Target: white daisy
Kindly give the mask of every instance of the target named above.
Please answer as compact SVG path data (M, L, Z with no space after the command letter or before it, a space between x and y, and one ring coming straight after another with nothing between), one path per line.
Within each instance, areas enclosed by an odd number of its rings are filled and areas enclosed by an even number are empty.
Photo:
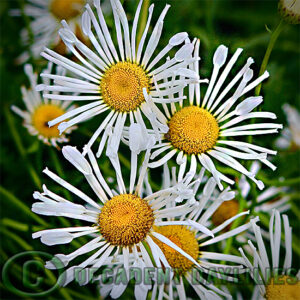
M252 251L252 258L249 260L246 256L242 248L239 249L244 259L245 265L249 268L250 273L256 284L252 297L252 299L266 299L270 300L281 299L299 299L300 285L299 278L293 278L290 276L297 275L292 273L292 228L290 227L288 218L286 215L282 215L284 227L285 242L284 246L285 250L285 255L280 264L280 260L281 226L281 217L279 212L274 209L271 216L269 228L270 239L271 256L269 260L268 252L263 240L260 227L251 221L257 244L257 249L249 239L248 243Z
M142 187L147 168L148 159L151 151L148 150L138 178L131 176L128 190L123 180L119 161L113 161L116 173L119 191L111 190L102 175L94 155L91 150L87 150L89 161L75 148L70 146L65 146L62 150L63 155L70 162L84 175L99 201L93 199L46 168L43 172L59 184L84 201L85 205L75 204L52 192L43 185L43 193L35 192L33 198L41 200L33 204L32 211L39 214L49 216L61 216L84 221L90 225L39 231L33 234L33 238L40 238L42 243L49 245L67 244L77 237L88 236L92 238L89 242L70 254L57 254L56 258L66 266L73 260L84 254L92 252L88 258L81 263L68 268L64 273L65 278L62 284L66 285L73 280L77 270L81 269L87 273L91 267L96 273L101 266L112 263L116 257L120 257L122 266L128 271L131 259L138 252L143 263L148 266L151 260L146 248L150 252L157 266L170 267L157 243L163 242L175 251L177 251L197 265L195 259L181 249L174 243L156 230L157 226L163 226L173 224L188 225L189 221L163 221L167 219L179 217L191 211L193 208L189 202L169 209L169 204L174 202L178 197L177 187L171 187L142 197ZM55 268L55 263L51 261L45 265L49 268ZM203 227L205 233L211 232ZM192 222L191 226L198 226ZM87 283L89 279L87 275L87 281L81 284ZM133 165L130 169L136 169Z
M288 124L288 126L283 128L281 135L276 141L276 146L280 149L286 149L290 148L291 150L295 150L300 148L300 115L298 111L293 107L288 104L284 104L283 106L283 110L285 113L287 118Z
M164 106L163 124L169 128L168 133L161 135L162 143L155 146L157 150L150 156L153 160L164 152L164 156L158 160L151 163L149 167L158 167L177 155L176 161L180 166L179 174L184 174L187 166L187 161L190 160L190 171L195 172L198 162L212 173L220 188L222 189L222 180L230 184L235 183L215 168L215 161L218 161L248 177L256 183L259 188L263 189L263 183L255 178L255 175L248 171L236 158L243 160L259 160L274 170L276 167L266 159L267 154L275 155L276 151L271 150L249 143L235 140L239 136L244 136L277 133L282 125L271 123L255 123L247 125L239 125L245 121L256 118L276 119L276 114L269 112L251 112L263 101L262 97L249 97L237 104L238 100L244 95L249 93L256 86L269 76L268 71L252 82L253 70L249 68L253 61L252 57L248 59L246 63L230 82L224 84L227 77L243 49L237 49L235 53L227 63L219 77L219 73L226 62L228 51L227 47L221 45L216 50L213 60L213 69L210 81L203 99L201 101L200 84L189 84L189 90L188 100L180 102L179 107L174 104ZM199 73L198 59L200 43L198 39L195 46L194 57L196 62L190 65L190 70ZM227 94L234 88L232 96Z
M69 49L78 59L82 63L76 63L64 57L49 49L45 49L41 55L50 61L65 68L72 73L70 77L45 74L40 75L54 80L52 84L39 86L39 90L43 90L45 97L67 101L88 101L89 103L79 107L68 114L52 120L48 125L52 126L62 122L58 127L61 132L79 122L107 112L106 118L101 119L101 123L86 146L86 151L90 148L98 136L102 133L102 138L96 157L100 156L110 133L114 136L108 150L117 153L123 128L126 122L130 124L136 122L141 124L144 133L146 129L142 114L148 118L153 126L158 127L160 132L165 132L166 127L160 125L159 118L153 113L156 109L153 103L167 103L183 99L183 96L169 98L168 95L180 92L187 83L197 81L198 75L185 68L196 59L192 58L193 44L189 41L187 33L183 32L174 35L169 42L157 55L153 55L160 40L165 16L170 6L166 5L158 19L147 42L146 38L152 16L154 4L150 6L146 27L139 44L136 39L137 26L142 5L142 0L138 4L131 32L130 32L126 14L119 0L111 0L117 38L117 47L115 47L105 21L99 1L93 1L97 12L96 17L88 4L82 18L82 30L88 37L94 48L93 50L85 46L74 34L66 22L62 22L64 28L59 31L61 38ZM174 47L186 42L177 52L174 57L157 67L162 58ZM189 79L174 79L172 88L169 87L168 78L174 77L181 74L189 77ZM143 88L153 96L152 101L145 102ZM47 91L58 91L62 94L53 96ZM78 97L70 96L69 92L78 92Z
M170 179L170 173L168 167L164 164L164 188L168 189L172 186L177 186L178 193L179 197L175 201L167 203L170 210L176 207L175 203L185 200L191 203L194 203L192 212L180 216L180 221L187 220L188 225L177 223L176 225L173 217L169 218L165 221L165 226L157 226L156 230L156 234L161 234L173 242L197 261L198 265L187 259L179 253L175 251L163 241L155 240L164 254L167 260L174 272L174 277L170 274L171 283L160 282L159 276L154 276L154 284L151 299L174 299L176 293L179 299L186 299L186 294L184 286L184 280L192 287L201 299L220 299L224 296L230 298L229 294L218 288L205 279L207 275L212 276L230 281L236 281L235 275L247 271L243 266L243 259L238 256L212 252L203 251L204 247L223 241L248 229L252 225L249 223L240 226L233 230L226 233L216 234L221 232L229 223L242 216L249 214L249 211L240 213L227 220L219 226L215 227L211 226L209 220L213 213L224 201L228 201L234 197L234 192L228 190L228 188L219 195L211 206L207 207L208 202L211 198L216 188L216 181L212 178L209 179L203 188L203 192L197 197L200 201L196 201L194 197L202 181L205 169L203 168L197 178L197 182L192 182L193 175L189 174L183 181L178 183L175 179L175 169L173 169L173 180ZM104 297L111 292L110 297L115 293L113 284L100 288ZM145 299L150 287L144 289L137 299ZM214 262L217 261L225 261L231 263L227 265ZM146 180L146 185L151 191L151 187ZM253 222L259 221L256 217ZM141 264L139 268L145 268Z
M81 13L83 12L84 6L88 0L28 0L28 3L24 7L24 11L25 15L31 18L30 26L33 36L33 42L30 46L30 36L28 31L25 27L21 32L21 37L24 45L29 45L34 58L39 58L40 54L44 47L48 47L56 49L59 53L66 53L66 48L63 44L56 31L61 27L60 22L63 20L67 20L70 26L76 33L77 37L83 39L83 35L80 28L79 24ZM29 53L25 52L17 59L21 63L29 59ZM20 16L22 12L18 9L17 9L11 11L11 15Z
M11 107L14 112L24 119L24 125L30 134L36 136L46 144L58 147L57 143L62 143L68 141L65 134L69 134L77 127L75 126L68 128L64 135L60 135L57 126L49 128L48 123L49 121L66 113L74 108L70 103L66 103L56 100L50 100L47 98L43 99L40 93L36 91L37 81L37 74L33 73L33 69L31 65L27 64L24 68L26 74L30 82L31 87L27 89L23 86L21 89L22 97L26 107L26 110L24 111L14 105ZM55 73L59 76L63 76L65 73L64 69L57 67ZM50 74L52 67L52 63L49 63L47 68L43 72ZM45 79L43 81L46 85L49 81Z

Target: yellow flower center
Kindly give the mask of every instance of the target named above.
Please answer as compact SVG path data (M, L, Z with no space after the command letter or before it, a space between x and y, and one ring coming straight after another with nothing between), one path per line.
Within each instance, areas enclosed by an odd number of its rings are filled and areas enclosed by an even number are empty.
M138 243L143 240L149 232L154 222L154 216L151 208L146 201L135 195L131 194L121 194L114 197L105 203L99 216L99 228L101 233L106 240L113 245L124 246L130 246Z
M143 88L146 88L148 92L150 88L150 79L145 72L141 67L134 63L128 62L119 62L110 67L104 74L101 81L100 86L102 97L105 103L115 110L121 112L127 112L135 110L138 107L145 101L143 93Z
M169 127L169 131L165 136L171 143L174 147L188 154L197 154L204 153L209 150L215 145L219 135L219 127L217 122L215 118L206 110L197 106L189 106L183 108L174 114L171 118L168 125Z
M36 108L32 116L32 124L39 133L43 136L47 138L59 137L59 135L58 124L49 128L48 122L64 114L65 112L62 108L56 105L50 104L42 104Z
M50 4L49 10L57 19L62 20L64 19L67 20L71 19L78 16L83 8L85 1L83 0L52 0Z
M199 254L199 246L195 236L195 233L191 231L184 226L176 225L171 225L167 226L156 227L156 232L160 233L169 239L175 244L192 257L197 261ZM161 249L170 265L174 270L176 274L181 275L188 271L192 268L194 264L188 259L178 252L171 247L160 241L155 238L155 241Z
M265 296L267 300L275 300L280 299L291 300L295 300L299 299L300 291L300 280L295 283L294 279L292 279L288 276L279 276L277 280L271 279L270 283L266 285L266 294Z
M220 225L224 222L239 213L239 203L234 198L233 200L225 201L222 203L214 213L212 216L212 221L213 223L216 227ZM230 223L229 225L224 229L228 231L230 229L231 225Z

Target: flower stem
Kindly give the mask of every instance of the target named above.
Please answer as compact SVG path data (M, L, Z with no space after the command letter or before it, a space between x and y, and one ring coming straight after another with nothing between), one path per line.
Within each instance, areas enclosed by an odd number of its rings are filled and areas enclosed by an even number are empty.
M146 25L148 10L150 4L150 0L144 0L144 2L142 6L141 13L141 17L140 24L137 35L137 41L136 45L138 45L143 33L144 29Z
M5 227L13 228L14 229L18 231L28 232L29 228L30 227L26 224L24 224L15 220L13 220L8 218L4 218L1 220L1 224ZM37 231L41 230L41 226L32 226L33 231Z
M284 180L273 179L269 179L266 177L262 176L262 174L258 174L257 177L257 179L261 180L266 184L264 185L277 186L275 187L285 186L298 185L300 182L300 177L286 179Z
M277 40L284 26L284 22L282 18L281 20L274 31L272 32L267 49L260 68L259 75L259 76L263 74L265 71L267 67L268 62L272 51ZM256 87L255 91L255 95L258 96L260 94L261 88L261 84L260 84Z
M260 68L259 75L260 76L264 73L267 67L270 56L276 42L278 38L280 33L282 30L284 26L284 23L282 19L281 20L274 31L272 32L267 49L264 56L262 63ZM259 84L255 89L255 96L259 96L260 94L261 88L261 84ZM249 143L252 143L253 137L254 136L249 135L247 139L248 144ZM254 118L251 122L252 125L254 122Z

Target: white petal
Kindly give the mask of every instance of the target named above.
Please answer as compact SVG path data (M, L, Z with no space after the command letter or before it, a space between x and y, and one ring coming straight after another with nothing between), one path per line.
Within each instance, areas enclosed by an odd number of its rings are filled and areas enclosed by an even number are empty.
M259 97L250 97L246 99L241 103L237 105L236 110L236 114L238 115L242 115L246 114L250 112L256 107L262 103L263 99L261 96L257 96Z
M227 56L228 52L228 48L223 45L220 45L215 52L213 59L213 63L219 67L220 67L225 63Z
M68 146L64 146L62 150L62 152L65 158L71 163L81 172L85 175L88 175L92 173L92 170L89 163L88 162L84 157L76 148L77 147Z
M203 225L192 220L188 220L188 223L192 226L196 228L203 233L209 236L215 237L214 236L213 232Z

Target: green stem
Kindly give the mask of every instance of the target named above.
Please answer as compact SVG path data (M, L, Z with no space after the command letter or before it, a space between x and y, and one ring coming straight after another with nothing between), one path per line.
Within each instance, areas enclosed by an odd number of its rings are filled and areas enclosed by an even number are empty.
M138 26L137 41L136 45L138 45L141 38L146 25L148 12L148 9L150 5L150 0L144 0L144 2L142 6L141 13L140 25Z
M288 186L295 185L300 183L300 177L295 178L287 179L283 181L277 180L271 180L265 177L258 173L257 178L258 179L262 180L265 184L266 185L271 185L279 187L282 186Z
M249 209L250 209L251 213L253 213L255 209L255 208L257 205L257 199L258 195L256 186L257 185L253 182L250 183L251 187L252 195L251 194L252 203Z
M4 188L5 187L0 186L0 194L8 199L10 202L16 206L32 219L39 223L41 225L46 226L48 225L45 221L35 214L20 200L16 197L9 191Z
M119 152L118 154L120 162L128 169L130 170L131 168L131 164L130 160L128 160L126 156L125 156Z
M296 215L298 220L300 219L300 209L296 206L298 205L294 205L296 204L291 202L291 208L292 212Z
M12 228L19 231L28 232L29 228L27 224L24 224L15 220L9 219L10 218L5 218L1 220L1 224L4 226ZM37 231L41 230L41 227L39 226L34 226L32 227L33 231Z
M284 26L284 22L282 18L281 20L276 28L272 33L270 39L265 55L263 59L259 73L259 76L263 74L265 71L267 67L268 62L272 51L277 40ZM261 88L261 84L260 84L256 87L255 91L255 95L258 96L260 94Z
M142 243L144 246L147 252L148 253L152 263L155 267L156 264L155 263L155 260L154 260L152 252L148 244L149 243L143 242Z
M40 179L36 172L28 160L27 157L25 148L24 148L20 137L16 128L14 124L14 121L7 105L4 109L4 113L12 136L18 150L21 156L24 161L30 175L34 184L35 184L37 188L41 189L41 184Z
M272 33L262 62L259 73L259 76L261 76L266 70L271 53L278 38L281 31L282 31L284 23L282 19L281 20L274 31ZM259 84L255 89L255 95L258 96L260 95L261 88L261 84ZM247 142L251 144L253 140L253 136L249 135L247 138ZM254 119L253 118L251 122L252 124L254 123ZM250 161L248 164L250 165Z

